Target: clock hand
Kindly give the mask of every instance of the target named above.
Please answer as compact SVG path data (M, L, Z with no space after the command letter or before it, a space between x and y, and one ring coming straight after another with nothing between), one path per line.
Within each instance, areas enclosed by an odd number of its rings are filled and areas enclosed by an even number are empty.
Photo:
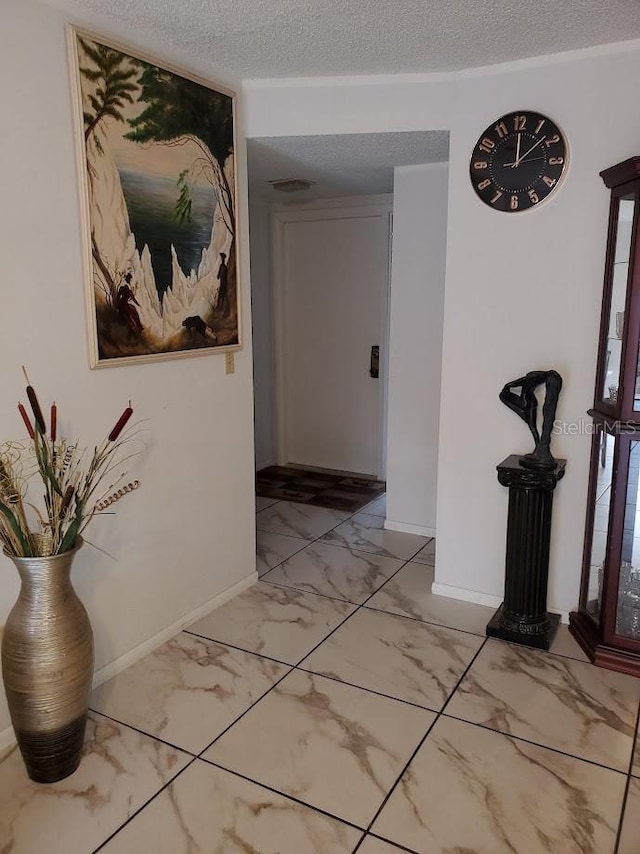
M521 158L516 160L516 165L523 161L532 151L546 139L546 135L536 142Z
M518 161L516 161L503 164L503 167L513 167L523 162L533 162L539 160L544 160L547 158L543 157L529 158L523 157Z
M514 163L506 165L510 165L513 167L519 164L520 160L520 151L521 139L521 135L522 134L518 133L517 138L517 145Z

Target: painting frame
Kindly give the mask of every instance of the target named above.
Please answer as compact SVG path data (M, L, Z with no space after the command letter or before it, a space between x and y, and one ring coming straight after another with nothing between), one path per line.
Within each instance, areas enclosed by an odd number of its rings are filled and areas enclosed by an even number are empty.
M67 38L79 196L89 360L91 369L239 351L242 347L242 313L238 195L236 92L162 58L112 38L69 24ZM151 105L158 115L180 122L180 109L187 109L193 94L221 112L219 136L209 146L193 132L149 139L149 133L173 133L156 120L141 122ZM93 75L110 73L92 65L87 73L87 44L120 64L121 97L114 113L105 110L100 140L92 138L91 118L100 115L95 100L91 101ZM124 190L123 171L114 152L119 147L135 149L136 168L141 170L133 206ZM168 214L167 186L174 181L173 218ZM145 205L148 186L162 202ZM195 261L190 268L178 252L181 246ZM109 91L102 78L92 93ZM140 82L147 68L151 83L146 87ZM130 138L145 132L148 138L130 143ZM140 106L139 114L126 118L123 114ZM147 167L153 157L163 165ZM192 228L194 204L199 218ZM185 117L184 126L192 128L191 116ZM160 97L170 83L168 99ZM183 89L190 97L179 101ZM133 209L140 228L135 230ZM144 100L145 90L154 94Z

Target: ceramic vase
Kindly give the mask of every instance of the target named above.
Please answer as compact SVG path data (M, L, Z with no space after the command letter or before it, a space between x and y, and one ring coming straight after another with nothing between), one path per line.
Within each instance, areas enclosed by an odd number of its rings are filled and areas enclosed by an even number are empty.
M87 612L71 586L70 573L73 559L83 542L79 539L74 549L58 555L23 557L7 555L14 563L20 576L21 584L19 596L8 617L2 641L2 673L12 722L19 747L30 778L38 783L52 783L67 777L77 769L81 758L93 675L93 636Z

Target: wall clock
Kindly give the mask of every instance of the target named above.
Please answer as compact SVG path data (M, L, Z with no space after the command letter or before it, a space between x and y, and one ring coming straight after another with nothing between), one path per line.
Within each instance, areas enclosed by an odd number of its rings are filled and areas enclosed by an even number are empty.
M555 123L545 116L535 112L522 110L504 115L486 129L475 145L470 164L470 178L476 193L486 205L500 211L514 213L529 209L537 205L557 189L566 168L568 152L564 136Z

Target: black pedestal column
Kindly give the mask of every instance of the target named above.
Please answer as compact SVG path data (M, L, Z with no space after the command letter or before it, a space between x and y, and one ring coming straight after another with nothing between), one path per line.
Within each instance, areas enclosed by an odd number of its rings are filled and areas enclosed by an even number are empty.
M518 455L511 455L497 467L499 484L509 488L504 601L487 625L486 634L490 636L543 649L549 649L556 633L560 617L546 611L553 493L558 482L564 476L566 460L557 460L554 468L546 470L528 468L522 465Z

